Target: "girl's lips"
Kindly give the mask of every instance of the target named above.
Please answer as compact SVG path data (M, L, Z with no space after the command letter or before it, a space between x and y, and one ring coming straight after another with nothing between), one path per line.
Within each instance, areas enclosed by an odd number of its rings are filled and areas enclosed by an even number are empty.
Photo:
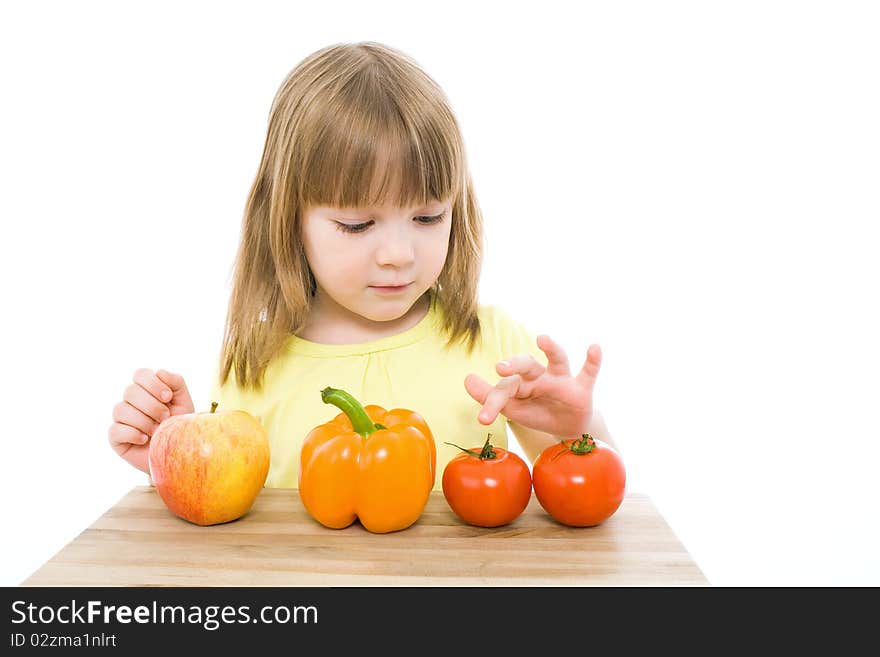
M370 288L376 291L381 294L391 294L403 292L405 290L412 284L410 283L405 285L399 286L370 286Z

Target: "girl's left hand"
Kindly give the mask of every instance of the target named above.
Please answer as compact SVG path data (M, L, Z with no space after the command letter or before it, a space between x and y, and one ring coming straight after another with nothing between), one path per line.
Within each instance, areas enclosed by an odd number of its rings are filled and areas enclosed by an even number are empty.
M496 369L502 378L494 387L474 373L465 378L465 389L483 407L477 419L484 425L490 425L500 412L513 421L527 427L562 437L576 437L587 431L593 412L593 390L601 362L601 348L595 344L589 347L584 365L575 378L571 376L568 359L563 349L547 335L537 336L537 345L548 356L548 364L546 368L530 355L519 355L497 364Z

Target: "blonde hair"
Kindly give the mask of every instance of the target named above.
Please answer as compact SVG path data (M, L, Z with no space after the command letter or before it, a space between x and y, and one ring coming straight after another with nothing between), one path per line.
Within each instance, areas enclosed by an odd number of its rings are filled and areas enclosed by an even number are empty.
M262 158L245 207L240 244L236 258L219 370L222 385L233 369L238 386L260 388L266 368L290 336L305 326L316 285L300 237L301 216L307 208L322 205L338 207L370 207L388 203L400 207L423 205L432 200L452 200L451 234L446 262L432 290L432 300L442 307L448 346L465 339L470 352L481 334L477 313L477 291L483 244L482 219L474 191L459 127L443 91L410 57L381 43L361 42L328 46L306 57L286 77L273 100Z

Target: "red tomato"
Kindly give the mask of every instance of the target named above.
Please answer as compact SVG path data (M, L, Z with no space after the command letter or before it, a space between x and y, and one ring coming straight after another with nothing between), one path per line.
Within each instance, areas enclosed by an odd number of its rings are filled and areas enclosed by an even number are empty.
M543 451L533 465L533 484L536 496L543 508L554 518L565 525L581 527L598 525L612 515L622 502L625 492L625 468L621 457L612 447L600 440L595 440L587 433L582 438L565 440L560 444L550 446Z
M511 522L522 513L531 498L531 476L527 465L519 456L502 448L492 446L489 441L491 433L482 448L465 449L448 463L443 472L442 487L447 502L456 515L465 522L476 526L493 527L504 525Z

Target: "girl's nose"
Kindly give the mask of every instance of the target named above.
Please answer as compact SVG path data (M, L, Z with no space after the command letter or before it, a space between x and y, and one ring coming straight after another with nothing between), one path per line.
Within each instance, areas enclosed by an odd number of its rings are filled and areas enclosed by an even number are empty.
M398 267L404 266L412 263L415 257L412 241L401 235L390 236L389 234L381 243L377 249L376 254L377 264L382 265L390 265Z

